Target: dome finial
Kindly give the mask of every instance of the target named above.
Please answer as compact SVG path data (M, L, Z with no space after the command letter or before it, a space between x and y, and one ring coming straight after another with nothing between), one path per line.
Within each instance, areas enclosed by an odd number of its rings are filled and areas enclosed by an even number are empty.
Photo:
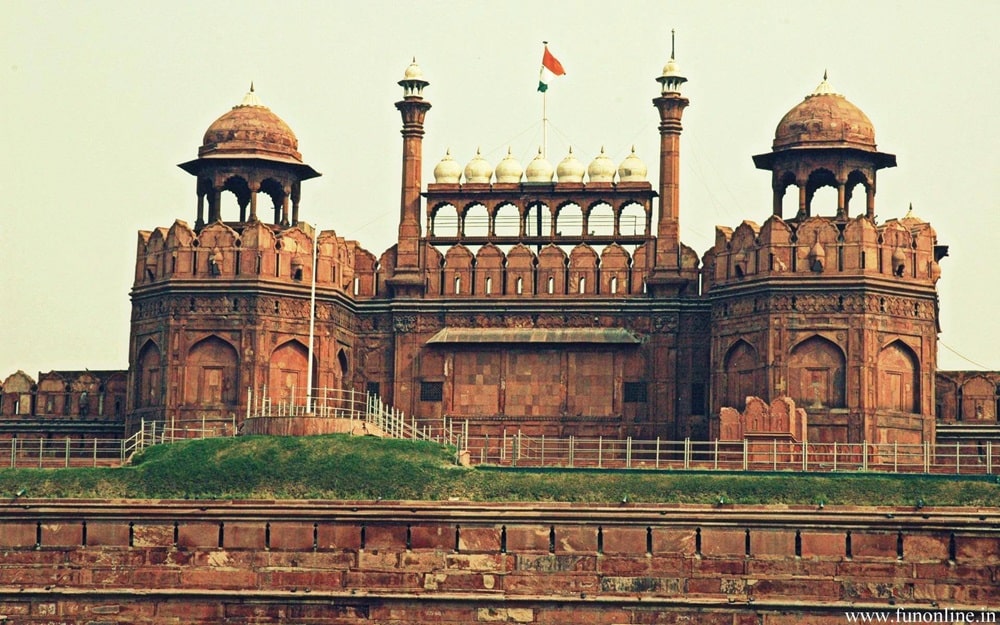
M824 80L825 82L828 78L828 73L827 69L824 69L823 81Z
M254 82L251 80L250 88L243 98L239 105L236 107L259 107L263 106L259 98L255 92Z
M681 85L688 80L680 73L678 65L675 58L675 30L671 29L671 53L670 58L664 67L661 75L655 79L661 84L661 95L669 93L674 94L679 94Z

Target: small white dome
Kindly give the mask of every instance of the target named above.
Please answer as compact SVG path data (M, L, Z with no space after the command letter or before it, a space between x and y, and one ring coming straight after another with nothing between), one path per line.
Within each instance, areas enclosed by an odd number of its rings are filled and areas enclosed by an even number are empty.
M617 169L614 163L605 153L604 147L602 146L600 153L590 164L588 168L588 178L590 183L606 183L613 182Z
M448 149L445 156L441 160L435 167L433 173L436 183L441 184L459 184L462 173L462 168L458 162L454 160L450 154L450 149Z
M476 155L466 166L464 172L466 183L490 184L493 173L493 167L481 155L478 148Z
M534 159L528 165L525 171L527 182L543 182L547 183L552 181L554 171L552 166L543 156L540 147L538 153Z
M421 68L418 66L414 57L410 65L406 69L404 73L404 80L423 79L423 74Z
M646 181L647 173L647 168L643 161L636 155L635 148L633 145L630 155L623 160L618 169L619 182L637 182Z
M575 157L571 146L567 155L557 166L556 172L559 182L582 183L586 169L582 163Z
M519 183L523 173L523 168L517 159L513 157L510 146L507 155L498 164L495 171L496 183Z

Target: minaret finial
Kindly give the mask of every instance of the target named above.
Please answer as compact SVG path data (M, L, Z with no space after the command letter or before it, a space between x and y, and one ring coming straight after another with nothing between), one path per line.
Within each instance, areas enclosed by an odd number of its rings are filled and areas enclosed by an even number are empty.
M675 29L671 29L671 59L675 59Z

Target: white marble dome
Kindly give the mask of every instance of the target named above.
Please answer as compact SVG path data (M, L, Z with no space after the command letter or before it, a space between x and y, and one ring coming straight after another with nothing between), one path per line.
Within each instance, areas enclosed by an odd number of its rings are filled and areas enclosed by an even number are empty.
M600 152L590 164L587 169L589 182L594 183L608 183L613 182L617 169L614 163L605 153L603 145Z
M645 164L636 154L634 145L630 154L622 162L618 168L619 182L637 182L646 181L648 170Z
M520 163L512 154L511 148L508 148L507 155L496 165L495 174L497 183L519 183L521 179L524 169Z
M445 155L435 167L433 173L436 183L441 184L459 184L463 170L460 164L451 157L450 149L448 149Z
M556 172L559 182L578 183L582 183L586 170L585 166L574 156L571 146L568 153L557 166Z
M476 155L466 166L464 172L466 183L490 184L493 173L493 168L491 164L482 157L479 149L477 149Z
M536 183L541 182L547 183L552 181L554 174L554 170L551 164L543 157L541 148L539 148L537 156L528 164L525 172L527 181Z

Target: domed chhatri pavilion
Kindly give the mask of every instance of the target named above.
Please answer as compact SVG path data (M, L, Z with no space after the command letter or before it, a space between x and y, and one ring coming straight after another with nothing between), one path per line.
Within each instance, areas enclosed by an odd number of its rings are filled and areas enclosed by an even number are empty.
M713 439L723 434L719 416L724 407L743 408L747 397L790 398L807 413L807 433L785 432L816 442L925 442L934 441L938 419L997 421L992 377L979 395L962 394L968 379L936 372L938 263L946 253L930 225L910 213L880 224L875 221L876 173L895 164L895 155L877 151L873 123L824 80L778 122L771 151L752 157L756 167L771 171L773 194L771 216L716 230L716 244L701 256L680 241L680 139L686 79L672 57L657 80L652 106L659 115L660 159L649 167L634 150L618 164L601 151L589 158L570 150L553 164L542 150L524 165L509 152L494 166L478 152L464 165L448 151L433 168L433 182L423 186L423 144L427 81L415 61L405 71L398 109L402 117L402 181L397 241L379 256L331 231L317 232L300 218L301 183L321 175L304 162L292 129L262 104L254 90L208 127L196 159L179 165L196 178L196 219L138 234L126 399L119 415L133 431L142 418L179 427L238 421L248 414L249 392L301 405L308 386L373 392L429 430L441 427L442 415L468 421L469 435L519 430L529 435ZM822 186L836 189L836 204L813 202Z

